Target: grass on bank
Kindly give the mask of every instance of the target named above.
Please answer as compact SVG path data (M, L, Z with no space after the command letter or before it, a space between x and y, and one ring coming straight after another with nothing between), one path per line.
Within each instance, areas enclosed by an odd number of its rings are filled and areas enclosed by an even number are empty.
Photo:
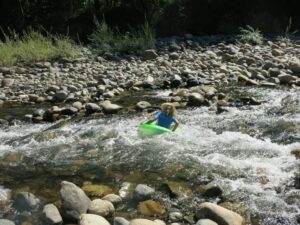
M106 53L116 55L133 54L137 54L147 49L155 47L155 35L153 29L150 28L148 24L146 24L137 31L132 30L131 32L122 33L117 30L115 31L108 27L108 25L104 22L100 23L102 24L98 24L96 31L91 34L90 39L93 46L96 50L98 54L102 55Z
M32 31L27 32L21 37L12 32L10 35L6 35L5 41L0 41L0 66L10 66L20 62L27 63L31 63L39 61L49 61L62 58L72 58L76 56L80 53L80 49L78 45L69 38L65 36L54 35L50 35L44 36L40 32Z
M248 25L247 24L246 28L240 28L240 34L238 36L238 41L243 43L247 43L251 44L256 45L262 44L264 40L264 38L259 29L254 29L254 28Z

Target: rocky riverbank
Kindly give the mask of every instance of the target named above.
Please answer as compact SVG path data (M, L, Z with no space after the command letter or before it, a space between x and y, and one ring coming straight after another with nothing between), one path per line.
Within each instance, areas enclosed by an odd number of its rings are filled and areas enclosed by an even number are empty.
M0 161L1 179L6 187L0 190L0 210L1 214L0 224L10 225L61 224L141 225L186 224L209 225L235 224L300 224L294 208L298 204L299 174L289 174L289 183L278 183L272 165L278 163L275 159L280 158L279 162L283 164L274 169L280 175L289 173L295 156L299 160L299 148L295 145L282 150L284 143L296 143L298 136L284 136L290 133L297 133L297 122L281 121L259 131L249 129L253 121L230 121L240 127L229 136L241 134L239 138L228 142L218 139L205 143L193 141L204 137L204 133L196 134L199 129L216 136L226 130L221 126L214 128L203 124L196 129L191 126L190 140L186 135L187 142L170 139L173 145L167 142L153 150L154 143L145 141L134 147L136 137L118 137L118 132L112 128L122 121L110 123L111 129L105 130L106 125L92 123L63 127L62 122L11 138L3 139L4 153ZM224 87L232 85L240 87L247 85L259 87L254 91L276 89L296 89L300 82L300 64L299 59L300 45L296 42L268 42L260 46L237 44L187 35L162 40L157 43L157 49L145 51L141 57L128 57L120 58L107 55L103 58L95 56L87 48L81 58L73 60L66 59L59 62L43 62L32 65L21 65L10 68L1 68L0 110L6 112L12 104L27 109L17 118L38 123L46 121L52 122L69 117L90 115L99 116L116 113L151 110L158 105L150 101L137 101L132 104L125 101L137 93L166 89L170 94L168 99L178 107L208 107L210 112L223 113L230 107L264 104L247 93L233 96L224 91ZM298 101L292 96L280 95L279 104L258 116L278 119L280 115L292 115L299 112ZM260 188L253 194L259 198L267 191L267 199L263 199L261 204L272 205L261 213L252 211L249 201L259 201L247 197L253 192L242 192L244 188L226 190L225 180L236 181L247 189ZM172 152L173 158L159 162L166 155L165 148L170 148L175 144L183 149ZM284 195L281 203L269 201L276 195ZM11 119L0 120L2 124L8 124L15 115L13 111L9 111L12 115ZM50 185L64 179L59 188ZM277 214L283 206L287 216ZM207 162L197 161L198 153L200 159L208 157ZM281 127L283 131L277 132L272 126ZM271 142L263 140L270 138L267 133L272 133ZM243 166L230 165L242 161ZM226 121L221 118L211 123ZM221 148L224 143L230 150ZM251 168L253 161L258 164ZM260 123L270 123L264 120ZM186 150L183 145L189 145ZM105 182L106 176L110 182Z
M12 104L31 105L36 109L31 115L26 115L24 119L35 122L48 121L52 122L67 116L87 114L110 114L118 112L125 107L111 102L116 96L129 91L139 91L147 89L173 89L171 101L178 106L211 106L217 113L222 107L235 104L223 93L218 91L218 87L230 84L236 84L260 86L268 88L278 88L282 85L289 86L300 86L300 63L299 59L300 46L298 42L267 41L264 45L256 46L226 42L214 37L208 39L187 35L183 37L175 37L158 41L156 50L152 49L145 51L141 57L126 57L122 58L109 55L98 57L86 48L81 57L73 60L65 59L58 62L42 62L29 65L21 65L9 68L4 67L0 68L0 78L1 82L0 95L0 104L3 112ZM150 103L139 103L135 109L139 110L151 107ZM241 102L249 104L259 104L255 99L243 98ZM39 107L45 103L49 105L45 108ZM9 123L2 120L1 123Z

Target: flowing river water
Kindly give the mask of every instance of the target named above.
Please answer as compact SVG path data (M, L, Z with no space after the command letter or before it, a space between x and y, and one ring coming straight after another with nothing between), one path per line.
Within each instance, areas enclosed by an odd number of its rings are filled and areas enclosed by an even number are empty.
M295 186L295 174L299 173L299 162L290 151L300 148L300 118L299 107L300 91L256 88L243 88L239 87L230 91L236 95L242 94L255 96L264 103L254 106L227 107L228 112L217 114L206 107L182 109L178 109L178 118L182 124L175 133L144 139L139 138L137 134L137 125L146 118L140 114L120 115L102 118L89 118L54 124L36 124L18 125L0 130L0 158L2 163L10 160L1 176L2 193L7 188L24 190L29 190L45 201L55 200L56 194L46 194L48 190L55 189L59 190L59 182L65 179L76 182L90 181L118 185L122 182L144 183L155 187L167 180L183 181L189 184L191 189L202 183L212 180L224 189L223 197L233 202L239 203L248 210L247 215L253 223L257 215L260 219L260 224L297 224L296 219L300 212L300 191ZM156 97L164 100L168 98L169 91L155 93ZM192 197L188 201L187 206L201 202L201 198Z

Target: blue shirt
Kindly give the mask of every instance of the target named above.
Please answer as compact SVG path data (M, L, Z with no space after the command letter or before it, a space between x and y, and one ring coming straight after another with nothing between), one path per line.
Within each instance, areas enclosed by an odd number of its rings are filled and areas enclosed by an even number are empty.
M165 116L162 112L159 112L155 114L155 118L156 118L158 122L157 121L157 125L167 128L171 128L170 127L173 122L176 122L176 119L172 117Z

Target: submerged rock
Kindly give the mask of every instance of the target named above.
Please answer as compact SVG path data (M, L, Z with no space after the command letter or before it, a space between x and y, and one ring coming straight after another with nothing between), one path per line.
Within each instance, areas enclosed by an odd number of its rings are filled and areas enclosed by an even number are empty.
M149 200L139 203L138 208L138 212L142 214L143 215L148 216L161 215L165 213L166 212L164 208L160 203L160 202L155 201L151 200Z
M33 195L32 193L26 192L22 192L18 193L14 202L14 207L19 211L30 211L37 210L40 205L40 200Z
M90 197L102 197L109 194L112 194L113 192L112 188L106 185L100 185L88 183L84 183L83 187L82 185L82 190Z
M156 191L152 188L148 186L143 184L139 184L135 189L135 197L142 200L151 198L155 192Z

